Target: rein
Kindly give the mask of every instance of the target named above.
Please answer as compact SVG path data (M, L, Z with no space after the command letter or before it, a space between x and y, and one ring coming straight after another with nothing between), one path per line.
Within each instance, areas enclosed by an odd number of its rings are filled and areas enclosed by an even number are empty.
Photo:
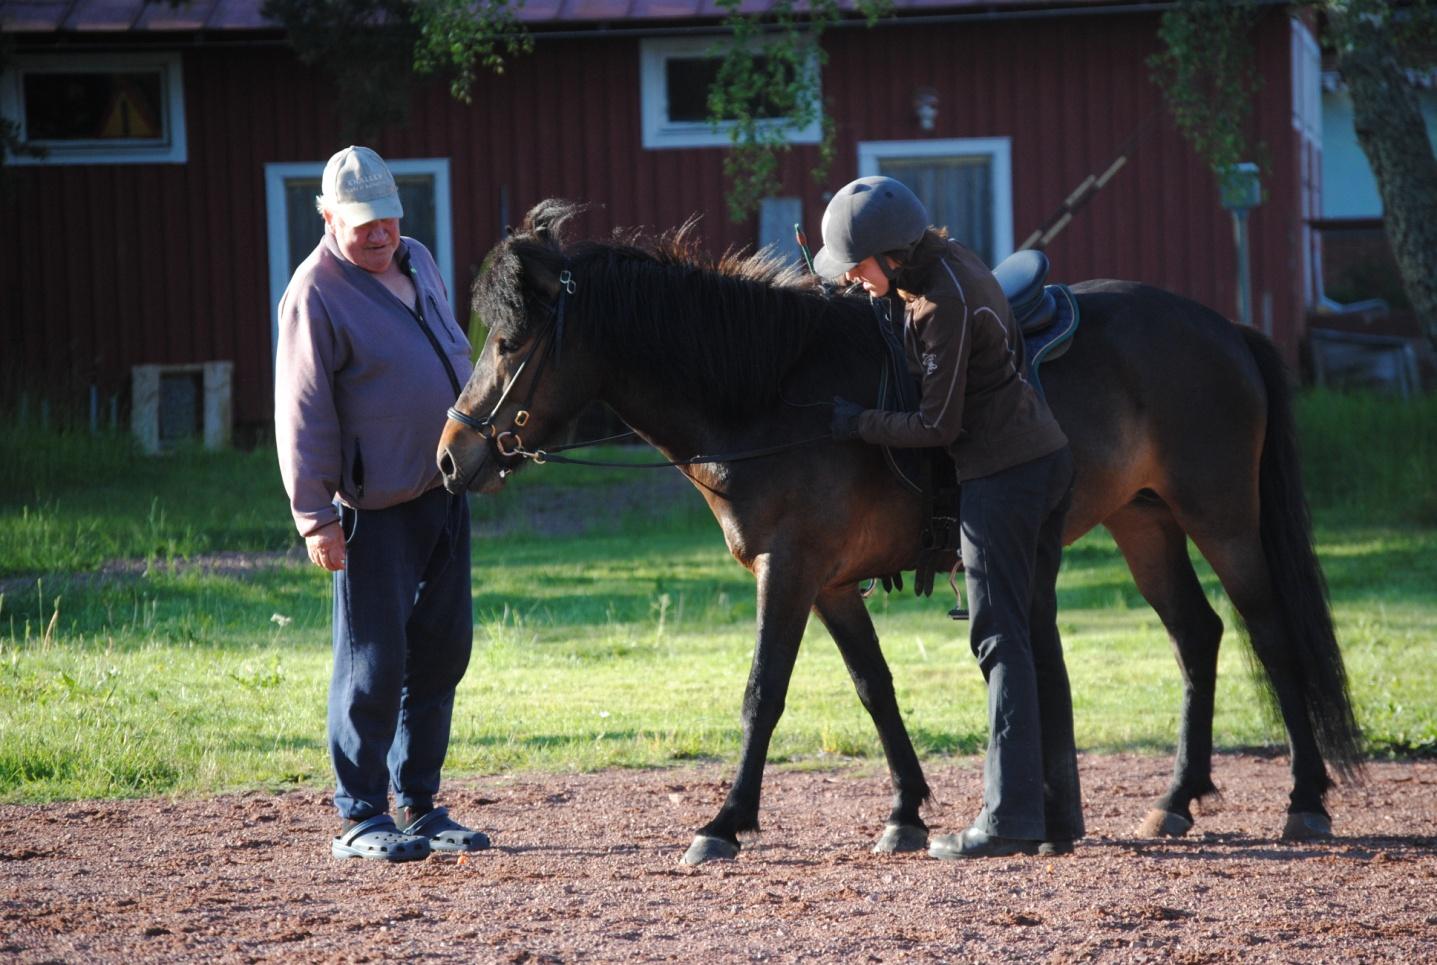
M520 447L514 452L505 454L532 460L536 464L552 463L582 465L606 468L665 468L740 461L761 458L825 441L833 441L830 433L770 446L729 453L696 456L681 460L638 463L597 461L560 456L553 453L588 446L637 434L631 431L614 436L565 446L555 450L540 449L531 451Z
M598 461L561 456L556 453L590 446L638 435L634 430L605 437L548 449L531 450L525 447L521 436L513 429L498 432L493 421L524 371L537 352L552 340L553 348L541 357L531 380L528 398L515 414L513 424L516 430L527 425L540 377L550 357L558 358L564 327L566 296L574 294L577 286L566 260L566 266L559 276L559 292L551 311L554 321L521 361L488 415L477 418L453 406L447 408L447 418L472 430L490 442L501 457L510 459L523 458L538 464L552 463L582 465L605 468L666 468L748 460L766 457L832 439L831 434L818 435L790 442L736 452L694 456L687 459L639 463Z

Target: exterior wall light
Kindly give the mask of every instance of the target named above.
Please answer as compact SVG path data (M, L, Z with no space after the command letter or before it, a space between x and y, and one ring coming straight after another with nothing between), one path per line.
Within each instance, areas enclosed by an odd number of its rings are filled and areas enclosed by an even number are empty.
M914 112L920 128L925 131L935 130L939 96L936 90L931 87L920 87L915 92L913 102Z

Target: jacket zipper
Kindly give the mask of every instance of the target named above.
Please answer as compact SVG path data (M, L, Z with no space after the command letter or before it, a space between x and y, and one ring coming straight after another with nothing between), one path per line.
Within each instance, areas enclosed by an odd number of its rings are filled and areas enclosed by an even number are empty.
M351 479L355 488L355 497L361 500L364 496L364 469L360 439L355 437L355 451L351 468Z

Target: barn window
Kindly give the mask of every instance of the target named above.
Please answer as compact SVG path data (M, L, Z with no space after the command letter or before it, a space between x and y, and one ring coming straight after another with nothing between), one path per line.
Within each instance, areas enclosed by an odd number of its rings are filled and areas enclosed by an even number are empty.
M1013 252L1010 144L1008 137L911 141L864 142L859 144L859 176L882 175L890 176L908 185L925 205L933 224L947 227L953 237L978 253L991 266Z
M18 124L20 141L43 152L42 156L16 155L8 159L12 164L90 164L183 163L187 160L181 63L178 53L43 56L18 56L0 86L0 114Z
M321 193L321 181L325 160L311 162L266 164L265 170L271 300L272 346L277 339L277 304L295 269L315 248L324 235L324 223L315 206L315 197ZM447 158L385 159L396 181L404 211L400 233L418 240L433 254L452 304L455 297L451 232L449 162ZM462 319L467 313L455 313Z
M715 52L717 37L694 38L650 38L640 42L641 99L643 123L643 146L650 149L730 145L732 124L721 122L715 126L709 119L707 101L709 89L717 75L721 59ZM791 143L817 143L820 138L820 126L817 121L801 129L787 132ZM776 127L785 124L786 119L774 113L766 122ZM810 69L818 71L815 61Z

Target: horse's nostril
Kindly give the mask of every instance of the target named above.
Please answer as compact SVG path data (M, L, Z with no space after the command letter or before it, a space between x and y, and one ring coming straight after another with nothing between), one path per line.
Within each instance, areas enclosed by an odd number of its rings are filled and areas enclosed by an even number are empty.
M457 475L457 470L456 465L449 452L446 448L439 459L438 466L442 475L447 478L452 478Z

